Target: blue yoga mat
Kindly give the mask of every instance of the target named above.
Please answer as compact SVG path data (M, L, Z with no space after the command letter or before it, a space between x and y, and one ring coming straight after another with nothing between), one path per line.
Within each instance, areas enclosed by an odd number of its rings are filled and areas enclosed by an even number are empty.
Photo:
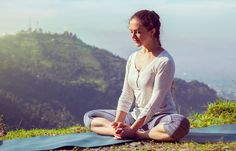
M232 142L236 141L236 124L227 124L225 125L220 125L212 126L201 128L190 129L190 131L187 136L186 136L180 141L192 141L200 143L211 142Z
M135 141L138 141L136 140L116 140L112 137L111 136L107 136L97 135L96 133L90 132L88 133L84 133L72 134L57 136L44 136L12 140L8 140L0 142L0 150L3 151L16 151L14 150L20 151L43 150L47 150L70 146L85 147L96 147L105 146L124 143ZM192 141L200 143L209 142L217 142L221 141L226 142L231 142L236 141L236 124L227 124L229 125L210 126L210 127L191 129L188 135L181 140L182 141Z

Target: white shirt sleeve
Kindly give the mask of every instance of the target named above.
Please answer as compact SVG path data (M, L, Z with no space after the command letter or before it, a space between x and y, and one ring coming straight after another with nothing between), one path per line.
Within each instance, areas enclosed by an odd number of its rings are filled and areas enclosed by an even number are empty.
M150 99L147 104L138 117L138 119L142 118L145 116L146 116L145 120L143 124L143 125L147 123L158 110L159 106L164 103L162 103L168 91L170 90L172 82L174 78L175 67L174 62L173 60L166 60L162 62L157 69L155 78L154 83L152 94Z
M134 92L132 88L130 86L128 82L128 76L131 63L131 55L128 59L127 63L126 64L126 69L124 81L123 86L122 92L119 98L117 107L117 111L123 111L127 113L128 113L130 109L134 99Z

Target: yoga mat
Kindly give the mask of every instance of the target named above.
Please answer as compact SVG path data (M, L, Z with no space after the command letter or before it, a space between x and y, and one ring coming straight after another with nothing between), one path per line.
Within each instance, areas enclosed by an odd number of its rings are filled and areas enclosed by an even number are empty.
M90 133L67 134L68 135L54 136L43 136L28 138L19 139L13 140L9 140L3 141L2 145L0 145L0 151L21 151L42 150L47 150L54 149L62 147L71 146L76 146L85 148L88 147L97 147L111 145L116 144L120 144L122 143L136 141L134 140L115 140L113 137L109 136L102 136L92 132L88 132Z
M2 141L0 146L0 150L3 151L16 151L14 150L20 151L43 150L47 150L70 146L85 147L97 147L111 145L124 143L129 142L136 141L138 140L116 140L112 138L114 137L108 136L104 136L98 135L92 132L88 132L90 133L84 133L72 134L57 136L44 136L28 138ZM208 142L216 142L220 141L227 142L231 142L236 141L236 124L226 124L228 125L208 126L210 127L191 129L188 135L181 140L181 141L185 142L186 141L193 141L201 143Z
M224 125L218 125L201 128L190 129L190 132L185 137L180 140L182 141L192 141L200 143L211 142L231 142L236 141L236 124L228 124Z

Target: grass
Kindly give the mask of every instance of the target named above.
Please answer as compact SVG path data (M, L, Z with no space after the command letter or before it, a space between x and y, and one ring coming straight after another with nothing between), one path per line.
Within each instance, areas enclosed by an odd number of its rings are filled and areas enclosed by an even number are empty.
M190 122L191 124L191 128L204 127L212 125L231 124L236 124L236 101L224 101L218 100L214 103L212 103L208 104L208 108L206 112L203 114L196 113L189 117Z
M236 151L236 142L224 143L225 142L199 144L194 142L187 142L169 143L159 142L147 140L148 141L143 141L128 143L121 145L115 145L106 147L102 147L94 149L83 149L76 147L69 149L72 150L124 150L124 151L128 150L145 151L154 150L167 151L171 150L176 151L174 150L189 151L216 151L220 150L227 151ZM228 124L236 124L236 102L222 101L218 100L218 101L214 103L208 104L208 110L203 114L195 114L189 118L191 123L191 128L198 127L203 127L211 125ZM76 126L59 129L37 129L27 130L21 129L13 131L9 131L7 135L1 138L4 140L14 139L21 138L27 138L37 136L52 136L68 134L85 132L89 132L90 130L80 125L76 125Z
M38 129L26 130L22 129L11 131L8 132L6 136L2 137L3 140L17 139L20 138L28 138L38 136L54 136L68 134L78 133L85 132L89 132L89 129L80 125L76 125L78 126L69 127L60 129Z

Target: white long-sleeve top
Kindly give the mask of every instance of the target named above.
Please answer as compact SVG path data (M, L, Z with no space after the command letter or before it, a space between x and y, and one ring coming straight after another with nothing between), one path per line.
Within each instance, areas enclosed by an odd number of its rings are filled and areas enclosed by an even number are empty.
M130 55L127 61L126 67L126 71L124 81L122 92L119 98L118 102L117 111L129 112L134 100L134 107L131 114L135 120L142 118L146 116L144 123L145 125L155 114L166 113L176 113L176 107L171 94L171 86L174 79L175 65L174 61L170 54L164 49L151 63L149 63L144 70L138 71L135 65L135 58L138 51L135 52Z

